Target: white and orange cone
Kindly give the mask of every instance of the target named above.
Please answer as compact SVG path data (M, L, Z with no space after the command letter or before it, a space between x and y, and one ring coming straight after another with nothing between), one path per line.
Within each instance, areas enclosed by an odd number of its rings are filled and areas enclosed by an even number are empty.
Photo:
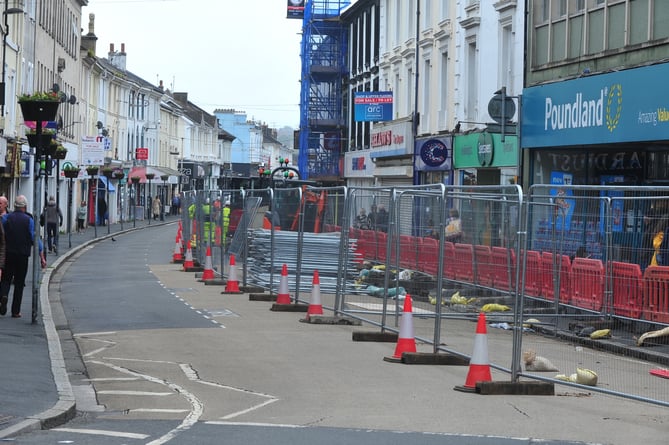
M278 293L276 300L276 304L291 304L291 298L288 292L288 278L287 265L283 264Z
M191 247L191 243L190 240L187 244L186 256L184 261L183 264L183 270L187 270L194 267L194 263L192 253Z
M173 255L173 260L171 260L175 263L182 263L184 260L182 252L182 247L181 242L180 235L181 234L177 233Z
M474 349L470 361L468 374L465 383L463 387L456 386L454 389L462 391L475 392L477 382L485 382L492 381L491 371L489 363L487 337L486 320L485 314L481 312L478 317L475 337L474 342Z
M207 246L206 253L204 270L201 277L202 280L210 280L214 279L214 272L212 262L212 255L210 246Z
M319 274L318 270L314 270L311 296L309 305L307 311L306 320L312 315L323 315L323 311L321 299Z
M239 283L237 277L237 273L235 261L235 256L231 255L230 257L228 278L225 289L224 293L241 293L239 287Z
M416 346L412 315L412 299L410 295L406 294L404 301L403 311L400 322L400 328L395 352L391 359L398 360L402 360L402 354L406 352L416 352Z

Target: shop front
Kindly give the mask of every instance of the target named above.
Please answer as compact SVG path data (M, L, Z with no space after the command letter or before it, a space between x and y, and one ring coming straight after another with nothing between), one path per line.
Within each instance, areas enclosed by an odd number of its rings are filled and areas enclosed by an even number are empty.
M454 173L453 184L460 185L507 185L515 183L517 175L518 155L518 137L514 135L505 135L503 142L501 134L485 132L462 135L455 135L453 143L453 165Z
M666 80L669 75L669 63L656 65L554 83L525 89L523 96L522 143L529 173L529 184L548 184L560 177L575 185L600 185L604 184L635 185L669 184L669 90Z

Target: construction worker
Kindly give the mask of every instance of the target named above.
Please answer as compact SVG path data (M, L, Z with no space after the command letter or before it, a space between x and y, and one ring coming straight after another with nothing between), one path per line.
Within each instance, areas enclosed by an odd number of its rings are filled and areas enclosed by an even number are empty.
M213 231L214 227L212 219L212 207L210 203L210 199L206 198L205 202L202 206L203 228L203 239L208 246L212 241Z
M228 229L230 222L231 204L229 199L227 200L226 200L222 211L223 213L223 242L227 244L227 235Z

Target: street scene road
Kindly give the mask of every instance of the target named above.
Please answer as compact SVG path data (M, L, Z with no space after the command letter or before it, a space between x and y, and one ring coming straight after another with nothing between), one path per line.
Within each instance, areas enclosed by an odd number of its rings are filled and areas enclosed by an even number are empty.
M53 421L50 429L24 431L8 435L0 423L0 438L12 443L29 444L73 443L78 444L298 444L302 443L421 444L567 444L584 443L665 445L669 426L669 412L665 408L558 385L555 396L485 396L452 390L466 381L467 367L415 366L386 362L382 358L393 354L394 343L352 342L352 332L373 327L301 323L304 314L270 311L271 302L250 301L247 294L223 295L221 286L206 285L171 261L176 227L173 221L106 237L67 252L43 289L48 295L49 307L42 310L50 315L59 338L68 386L76 402L76 416L67 422ZM0 402L0 414L31 418L68 397L49 388L43 375L16 376L14 362L24 360L16 347L1 387L27 394L21 413L8 413ZM25 356L41 369L57 358L44 348ZM16 320L0 319L3 349L8 324ZM39 380L43 399L30 400ZM493 372L494 379L509 379L504 373ZM20 332L29 332L24 319Z

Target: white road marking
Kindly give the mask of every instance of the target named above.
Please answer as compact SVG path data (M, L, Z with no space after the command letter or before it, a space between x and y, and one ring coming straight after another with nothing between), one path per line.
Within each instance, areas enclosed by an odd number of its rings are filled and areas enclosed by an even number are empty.
M114 395L127 395L150 396L168 396L175 394L171 392L159 392L141 391L119 390L101 390L96 392L99 394Z
M182 409L161 409L155 408L157 409L143 408L139 408L135 409L131 409L128 411L133 412L143 412L164 413L180 413L187 412L190 410Z
M136 381L140 379L137 377L119 377L117 378L100 378L86 379L82 379L83 381L96 382L118 381Z
M74 334L73 336L76 338L83 337L87 337L113 335L117 334L117 332L115 331L109 331L105 332L98 332L86 333Z
M205 424L218 425L243 426L269 427L290 428L300 429L301 428L307 428L306 426L289 424L275 424L267 423L245 422L238 422L216 421L206 421Z
M184 396L189 401L191 408L188 415L183 419L179 425L162 436L144 445L161 445L170 441L180 433L189 429L199 420L203 413L203 406L201 401L193 394L189 392L179 385L148 375L129 370L110 363L97 361L90 361L93 363L108 367L122 373L142 378L150 382L160 384L168 387L172 390Z
M189 380L206 385L215 387L249 394L267 399L263 402L252 406L246 409L229 414L220 419L229 419L257 410L279 400L277 397L267 394L257 392L246 389L233 387L212 382L201 380L194 369L189 364L180 364L181 369Z
M135 439L146 439L150 435L125 432L119 432L106 430L86 429L62 428L53 428L52 431L56 431L65 432L85 434L98 435L114 437L119 437Z

